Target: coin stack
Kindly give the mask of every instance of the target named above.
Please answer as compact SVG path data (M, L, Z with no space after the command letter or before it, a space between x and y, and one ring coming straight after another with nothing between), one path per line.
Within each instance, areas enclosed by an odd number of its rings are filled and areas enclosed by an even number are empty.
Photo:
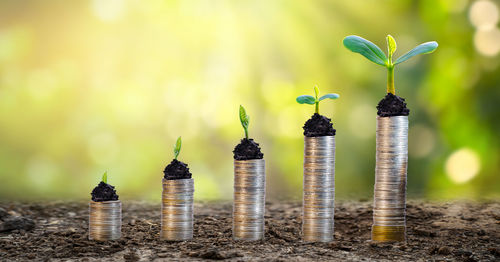
M303 240L307 242L328 242L333 240L334 228L334 206L335 186L334 182L335 160L335 136L322 136L318 137L305 137L304 164L303 197L303 215L302 228Z
M89 201L89 240L100 240L102 241L119 239L121 237L122 211L121 200L114 201L107 201L99 202Z
M191 177L190 179L182 179L172 180L162 179L163 188L162 197L161 227L160 238L171 241L181 241L193 239L193 205L194 181Z
M408 116L395 116L391 117L377 117L376 158L376 168L374 192L373 227L372 228L372 240L384 242L391 241L405 241L406 226L405 225L406 191L408 153Z
M265 161L262 159L256 159L252 160L234 160L234 192L233 215L233 238L237 240L260 240L264 238L264 224L265 202Z

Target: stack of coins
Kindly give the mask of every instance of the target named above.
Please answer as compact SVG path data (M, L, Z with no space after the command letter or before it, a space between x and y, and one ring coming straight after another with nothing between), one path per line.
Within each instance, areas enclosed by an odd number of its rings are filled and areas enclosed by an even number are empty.
M102 241L119 239L121 237L122 211L121 203L120 199L115 201L110 201L98 202L90 201L89 206L89 240L100 240Z
M374 204L372 234L372 240L385 242L388 241L405 241L405 229L406 189L408 154L408 116L395 116L393 117L377 117L376 158L376 174L374 190Z
M194 179L187 179L169 180L163 179L162 184L163 184L162 201L161 224L161 230L160 235L161 239L172 241L178 241L189 240L193 238L193 205L194 183Z
M253 160L234 160L234 192L233 215L233 238L237 240L260 240L264 238L264 224L265 202L265 161L262 159L257 159Z
M303 197L303 215L302 228L303 240L307 242L328 242L333 240L334 228L334 206L335 186L334 181L335 159L335 136L322 136L320 137L305 137L304 164Z

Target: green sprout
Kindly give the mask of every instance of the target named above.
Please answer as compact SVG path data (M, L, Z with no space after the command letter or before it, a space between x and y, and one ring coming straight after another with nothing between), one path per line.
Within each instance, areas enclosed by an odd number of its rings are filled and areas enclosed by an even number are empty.
M319 96L319 90L318 86L314 86L315 97L308 95L302 95L296 98L296 101L300 104L306 104L315 105L315 113L319 114L319 102L327 98L331 99L335 99L339 98L339 95L334 93L327 94L320 97Z
M104 173L102 177L102 183L103 181L106 185L107 183L107 171L105 172Z
M248 134L249 118L251 118L247 115L245 110L243 106L241 105L240 104L239 112L239 116L241 124L244 129L245 133L245 138L247 139L249 138Z
M178 156L180 153L181 148L182 144L181 137L178 137L178 138L174 147L174 157L177 161Z
M343 43L345 47L353 52L358 53L364 56L369 60L379 65L384 66L388 69L387 93L391 93L395 96L394 77L394 67L398 64L403 62L414 56L421 54L426 54L434 52L438 46L438 43L434 41L424 43L419 45L393 61L393 55L397 47L395 39L391 35L387 35L386 42L387 40L388 58L378 46L367 40L358 36L352 35L344 38Z

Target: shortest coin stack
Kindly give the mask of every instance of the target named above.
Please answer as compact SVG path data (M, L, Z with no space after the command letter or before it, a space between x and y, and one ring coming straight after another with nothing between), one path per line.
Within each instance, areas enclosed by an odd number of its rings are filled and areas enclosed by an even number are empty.
M233 238L237 240L260 240L264 238L264 223L265 201L265 161L262 159L257 159L253 160L234 160L234 192L233 215Z
M181 241L193 239L193 205L194 181L191 177L190 179L183 179L171 180L163 179L162 205L161 220L161 231L160 235L162 239L173 241Z
M121 200L117 200L115 201L108 201L98 202L90 201L89 206L89 240L115 240L121 238L122 211Z

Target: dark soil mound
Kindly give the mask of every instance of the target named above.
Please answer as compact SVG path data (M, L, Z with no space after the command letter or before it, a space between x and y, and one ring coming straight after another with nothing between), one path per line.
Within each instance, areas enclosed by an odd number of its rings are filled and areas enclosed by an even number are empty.
M263 153L262 153L258 143L257 143L252 139L247 139L245 138L241 140L241 142L235 148L233 152L234 154L234 159L237 160L246 160L259 159L263 159Z
M34 229L35 227L35 223L32 219L25 217L10 217L1 222L0 223L0 232L7 232L15 230L24 230L28 231Z
M4 209L0 207L0 232L9 232L15 230L22 230L29 231L35 228L35 223L31 218L20 216L13 216L10 214Z
M303 126L304 132L304 136L309 137L329 136L333 136L336 134L336 130L333 127L333 125L330 118L328 118L317 113L315 113L310 119L306 121L305 125Z
M119 199L118 195L116 194L115 187L101 181L98 186L94 188L91 194L92 196L92 201L98 202L109 201L114 201Z
M176 159L173 159L171 163L167 165L165 169L164 170L164 178L168 180L189 179L193 176L192 175L189 170L188 165Z
M399 116L408 116L409 114L409 110L406 106L405 99L395 95L388 93L378 104L377 108L378 110L377 114L382 117Z

